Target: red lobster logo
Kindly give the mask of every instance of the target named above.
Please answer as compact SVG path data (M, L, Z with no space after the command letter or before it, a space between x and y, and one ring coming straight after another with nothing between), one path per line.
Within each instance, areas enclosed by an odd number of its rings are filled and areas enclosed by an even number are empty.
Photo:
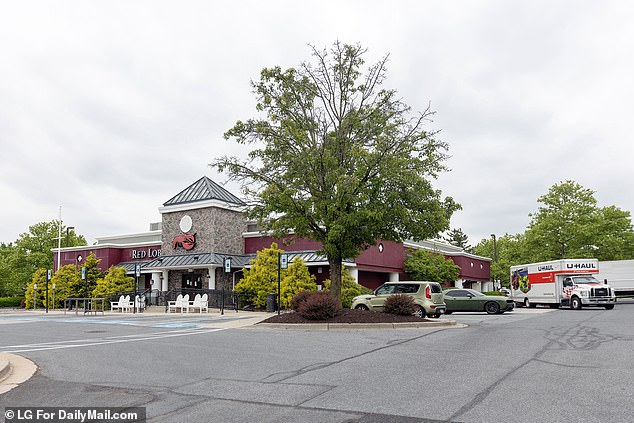
M172 241L172 247L175 249L180 246L181 247L188 251L194 248L195 244L195 233L193 234L187 234L175 236Z

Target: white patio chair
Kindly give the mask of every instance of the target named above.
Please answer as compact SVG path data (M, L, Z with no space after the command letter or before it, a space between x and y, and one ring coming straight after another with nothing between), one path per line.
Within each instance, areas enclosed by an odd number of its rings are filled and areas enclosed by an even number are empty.
M188 311L189 303L189 294L187 294L182 297L181 302L179 308L180 306L181 313L187 312Z
M124 302L124 298L125 298L122 294L117 301L111 301L110 303L111 307L111 311L114 311L115 309L121 311L123 311L122 307Z
M177 308L181 307L181 304L183 299L183 295L181 294L179 294L176 299L175 301L169 301L168 304L168 312L171 312L172 310L176 311Z

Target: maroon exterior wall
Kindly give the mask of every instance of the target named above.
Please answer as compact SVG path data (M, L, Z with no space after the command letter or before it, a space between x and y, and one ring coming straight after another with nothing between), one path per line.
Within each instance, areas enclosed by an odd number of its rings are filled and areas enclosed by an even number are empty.
M373 290L389 280L389 273L363 271L359 271L359 283L367 288Z
M102 271L106 271L109 267L124 262L149 260L160 256L161 243L155 245L140 247L129 247L125 248L107 247L86 247L86 249L69 251L62 251L60 261L60 266L64 266L70 264L81 266L90 253L94 253L95 257L102 261L98 264ZM57 270L57 251L53 251L55 271ZM82 261L78 263L77 258L82 255Z
M312 240L302 239L304 238L289 237L282 240L268 236L261 237L248 237L244 238L244 254L254 254L262 249L269 248L273 242L277 243L279 248L285 251L309 251L318 250L322 247L321 243ZM293 242L287 245L292 240Z
M406 249L402 244L383 240L380 244L369 248L360 254L355 261L359 270L374 270L382 272L402 272L404 264L404 256ZM383 245L382 251L378 246Z
M465 280L484 281L490 281L490 263L489 261L463 256L448 256L452 261L461 268L460 277Z

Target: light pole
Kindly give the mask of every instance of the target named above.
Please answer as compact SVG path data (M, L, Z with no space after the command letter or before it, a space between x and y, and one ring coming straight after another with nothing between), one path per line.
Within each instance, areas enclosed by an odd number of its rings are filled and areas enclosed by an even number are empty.
M57 266L56 271L58 271L60 267L61 257L61 236L62 216L62 207L60 204L59 208L59 212L58 231L58 236L57 241L58 239L57 258Z
M497 261L497 243L496 236L495 234L491 234L492 240L493 238L493 243L494 256L493 258L495 264ZM493 290L495 290L495 281L493 277L492 278Z
M36 310L37 294L37 285L38 284L34 283L34 292L33 296L34 306L34 310Z
M69 231L75 229L75 227L69 226L70 227L66 227L66 243L65 247L68 247L69 245Z

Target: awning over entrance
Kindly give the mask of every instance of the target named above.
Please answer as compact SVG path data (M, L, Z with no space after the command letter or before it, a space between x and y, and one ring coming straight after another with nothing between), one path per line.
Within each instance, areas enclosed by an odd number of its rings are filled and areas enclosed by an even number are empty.
M126 273L134 273L135 271L135 267L136 265L140 265L142 270L143 269L152 261L150 260L145 260L145 261L123 262L117 264L116 266L122 267L126 269Z
M251 261L256 258L256 254L241 255L237 255L210 253L201 253L199 254L190 254L163 256L148 262L143 262L142 267L145 270L162 270L172 268L191 268L199 266L223 266L225 258L231 258L231 267L236 268L251 267ZM328 263L326 256L318 254L314 251L304 251L300 252L288 252L288 261L291 262L296 258L302 259L306 265L327 265ZM124 263L131 266L129 270L126 266L126 270L134 271L134 264L139 262ZM354 260L348 259L343 261L345 264L354 265Z
M154 269L159 270L173 268L181 268L201 266L214 266L212 265L222 266L226 258L231 258L231 266L238 268L247 266L256 257L253 255L234 255L210 253L201 253L199 254L191 254L164 256L153 260L144 266L145 269Z

